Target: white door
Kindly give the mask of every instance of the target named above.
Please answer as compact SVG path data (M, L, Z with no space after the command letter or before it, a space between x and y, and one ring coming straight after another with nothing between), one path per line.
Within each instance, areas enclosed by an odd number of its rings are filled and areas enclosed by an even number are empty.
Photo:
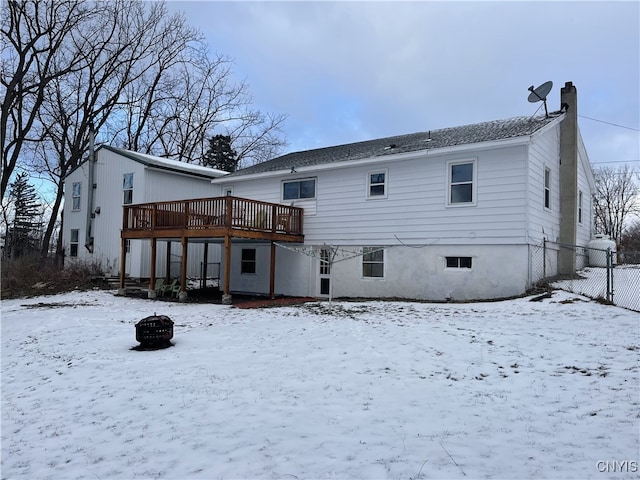
M319 278L319 292L320 296L329 296L331 291L331 263L330 261L332 253L330 249L326 248L322 248L320 251Z

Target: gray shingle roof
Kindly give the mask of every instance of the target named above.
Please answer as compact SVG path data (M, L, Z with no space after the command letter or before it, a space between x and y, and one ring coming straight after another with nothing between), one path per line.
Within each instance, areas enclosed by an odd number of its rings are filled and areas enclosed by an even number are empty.
M348 144L290 153L256 165L239 170L228 177L285 170L296 168L376 157L384 155L426 150L527 136L532 134L558 117L554 116L547 118L543 117L516 117L508 119L491 121L455 127L371 140Z

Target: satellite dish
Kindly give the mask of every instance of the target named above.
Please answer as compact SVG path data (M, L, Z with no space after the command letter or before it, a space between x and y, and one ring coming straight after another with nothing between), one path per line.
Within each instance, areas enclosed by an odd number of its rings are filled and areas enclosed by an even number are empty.
M545 114L547 118L548 116L547 106L546 102L547 96L551 90L553 85L552 81L548 81L535 88L531 85L528 90L531 92L527 100L531 103L535 103L539 101L543 102L545 109Z

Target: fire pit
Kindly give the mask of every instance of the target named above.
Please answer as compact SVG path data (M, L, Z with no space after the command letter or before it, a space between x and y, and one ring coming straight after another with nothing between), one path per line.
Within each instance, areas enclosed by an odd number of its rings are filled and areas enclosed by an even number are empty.
M158 315L154 314L141 320L135 325L136 331L136 338L142 348L163 348L171 345L170 341L173 337L173 330L174 322L168 317L164 315Z

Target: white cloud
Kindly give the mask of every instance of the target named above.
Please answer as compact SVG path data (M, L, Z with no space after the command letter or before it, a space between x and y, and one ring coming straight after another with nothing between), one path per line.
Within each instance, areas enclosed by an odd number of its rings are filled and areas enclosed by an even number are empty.
M235 57L238 76L248 79L259 109L290 114L286 132L292 148L310 148L518 115L532 114L540 105L527 103L528 87L551 79L555 85L549 97L549 110L558 110L560 86L571 80L578 88L580 114L638 127L639 113L640 5L635 2L229 2L181 2L176 5L187 11L189 20L204 31L214 49ZM600 130L588 128L583 134L587 148L612 140ZM599 149L589 154L595 162L600 155ZM632 150L622 156L634 157Z

